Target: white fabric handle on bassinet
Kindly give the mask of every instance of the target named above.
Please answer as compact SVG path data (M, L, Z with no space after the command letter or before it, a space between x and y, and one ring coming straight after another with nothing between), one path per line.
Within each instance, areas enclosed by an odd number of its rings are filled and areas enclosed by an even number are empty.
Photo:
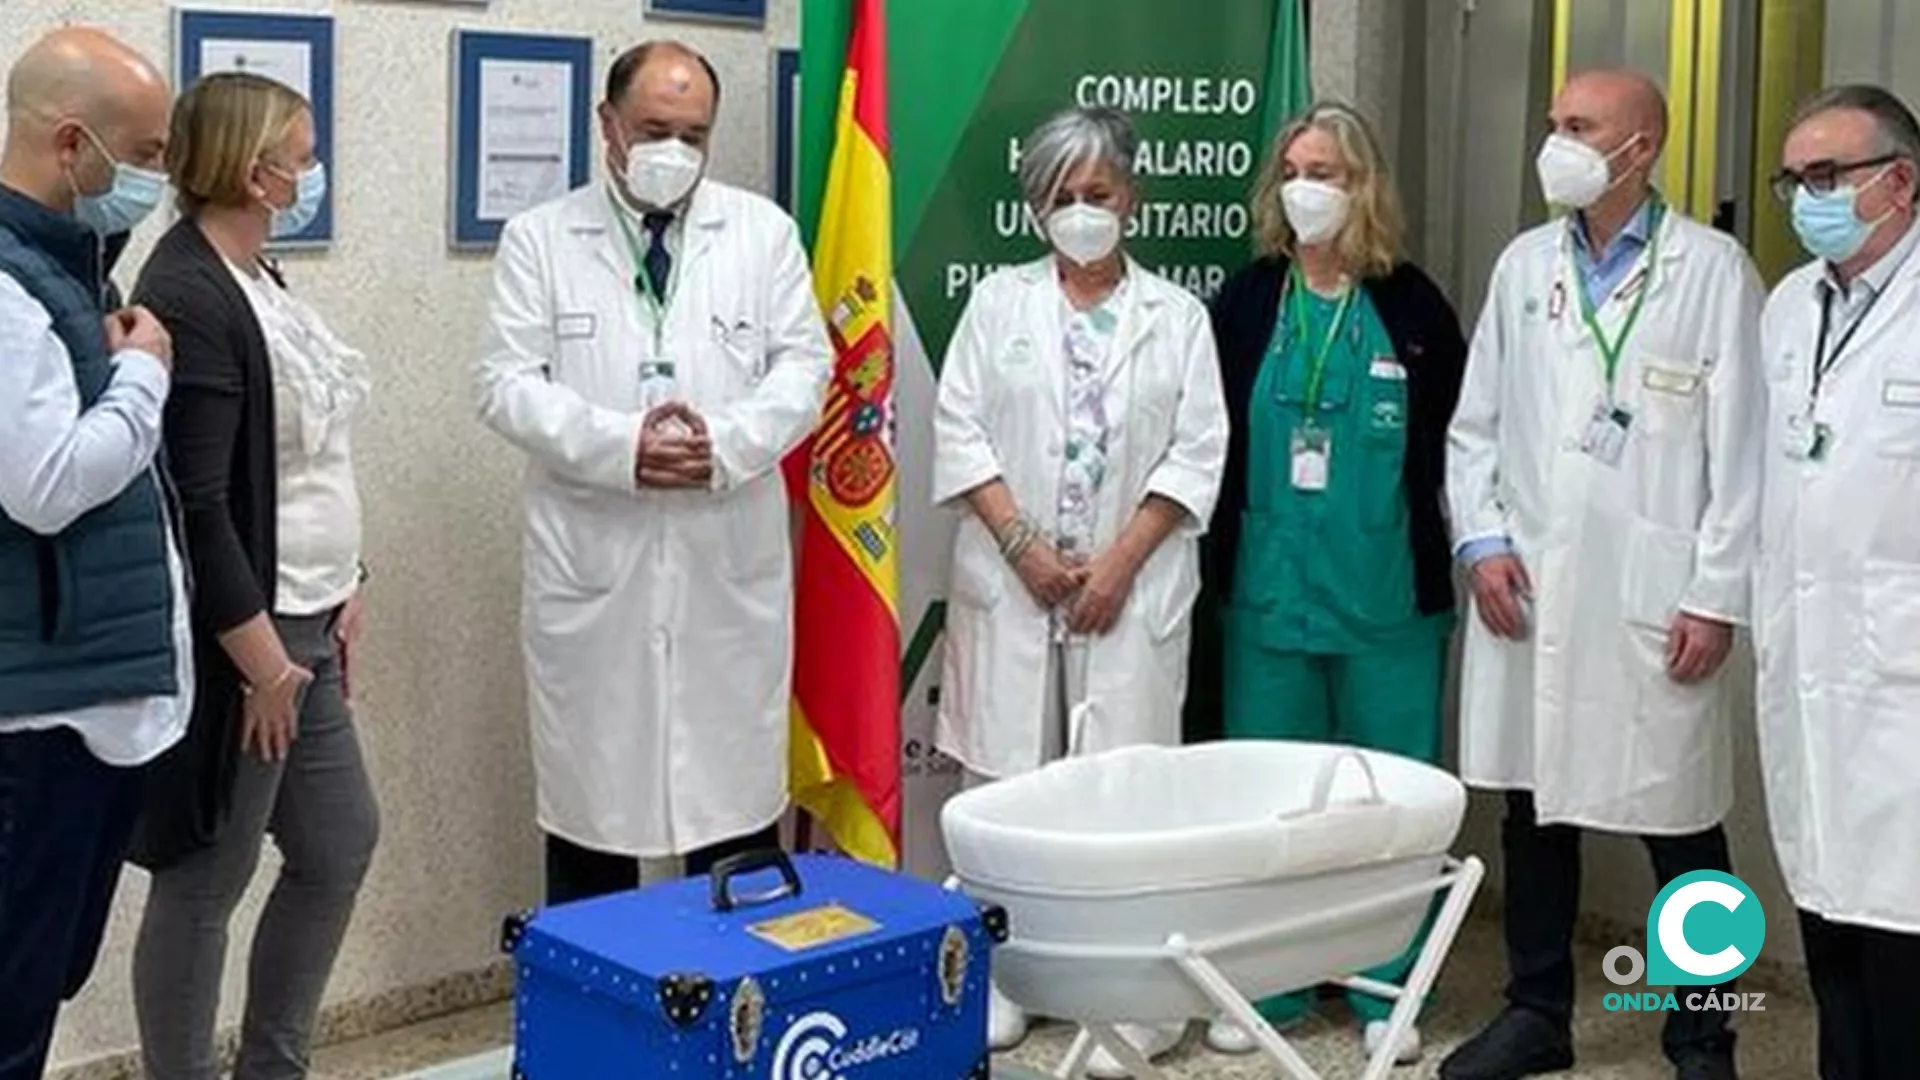
M1386 801L1381 792L1372 766L1364 755L1353 749L1342 749L1330 755L1321 766L1316 777L1312 797L1308 806L1301 810L1282 815L1283 819L1324 813L1329 805L1332 787L1340 766L1346 761L1351 760L1358 763L1365 775L1370 792L1369 796L1358 801L1363 804L1384 805Z

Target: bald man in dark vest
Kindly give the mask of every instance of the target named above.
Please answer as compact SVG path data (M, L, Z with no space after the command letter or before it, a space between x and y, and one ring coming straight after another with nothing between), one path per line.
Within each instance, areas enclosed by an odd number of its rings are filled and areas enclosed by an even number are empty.
M161 171L171 94L156 66L104 32L68 27L35 42L10 70L6 87L7 137L0 163L0 1045L0 1080L34 1080L42 1075L60 1003L78 992L90 974L137 812L142 770L182 738L191 702L192 674L182 566L166 483L155 463L172 359L169 337L151 313L120 308L108 272L128 233L156 207L168 189Z

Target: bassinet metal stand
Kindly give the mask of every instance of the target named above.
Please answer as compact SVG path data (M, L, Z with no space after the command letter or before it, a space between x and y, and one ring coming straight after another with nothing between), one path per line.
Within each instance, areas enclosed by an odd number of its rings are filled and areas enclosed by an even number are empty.
M1278 921L1262 927L1196 941L1175 933L1160 947L1105 947L1056 945L1010 940L999 947L1055 957L1094 959L1160 959L1176 963L1226 1018L1241 1026L1289 1077L1299 1080L1323 1080L1320 1074L1267 1022L1209 958L1256 944L1308 934L1431 894L1445 894L1445 900L1404 986L1396 986L1364 977L1330 973L1324 981L1396 1001L1384 1039L1370 1059L1361 1080L1383 1080L1393 1067L1397 1048L1418 1015L1463 924L1486 869L1482 860L1472 856L1462 860L1448 858L1433 877L1346 905ZM1144 1058L1111 1024L1087 1022L1052 1075L1061 1080L1082 1080L1096 1047L1104 1048L1138 1080L1165 1080L1165 1074Z

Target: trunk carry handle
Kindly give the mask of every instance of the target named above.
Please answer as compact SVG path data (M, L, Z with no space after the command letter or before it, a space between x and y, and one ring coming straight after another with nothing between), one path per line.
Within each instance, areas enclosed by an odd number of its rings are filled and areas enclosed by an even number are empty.
M710 871L712 907L719 912L729 912L740 906L766 903L801 894L802 888L796 869L785 852L777 848L766 848L730 856L717 862ZM734 877L767 869L776 869L784 880L780 887L737 899L729 888Z

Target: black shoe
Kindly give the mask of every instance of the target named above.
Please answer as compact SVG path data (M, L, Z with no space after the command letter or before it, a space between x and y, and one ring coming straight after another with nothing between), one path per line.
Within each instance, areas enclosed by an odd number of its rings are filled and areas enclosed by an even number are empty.
M1681 1056L1676 1065L1675 1080L1738 1080L1731 1054L1708 1051L1696 1051Z
M1478 1034L1451 1053L1440 1065L1439 1080L1516 1080L1540 1074L1570 1069L1574 1062L1569 1026L1530 1009L1518 1006L1508 1006Z

